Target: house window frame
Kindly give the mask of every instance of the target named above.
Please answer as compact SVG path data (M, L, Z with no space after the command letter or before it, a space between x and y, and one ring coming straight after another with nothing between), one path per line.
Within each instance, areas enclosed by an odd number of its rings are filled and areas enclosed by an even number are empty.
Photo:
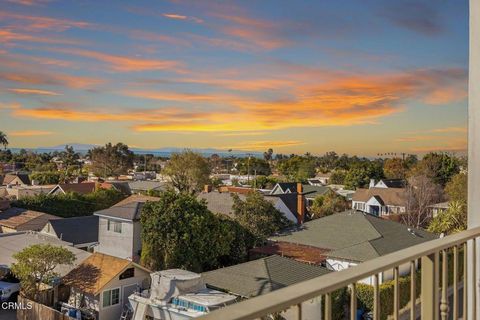
M107 222L107 230L113 232L118 233L122 233L122 222L120 221L114 220L112 219L108 219Z
M121 291L121 287L116 287L112 288L102 291L101 296L101 303L102 309L111 308L109 307L114 307L120 304ZM118 290L117 302L114 305L113 302L113 291L115 291ZM109 305L105 305L105 295L108 291L109 295L110 303Z

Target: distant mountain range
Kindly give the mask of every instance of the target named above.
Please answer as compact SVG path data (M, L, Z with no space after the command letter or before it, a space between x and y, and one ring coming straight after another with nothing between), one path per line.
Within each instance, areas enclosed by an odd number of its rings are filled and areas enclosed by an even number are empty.
M63 151L66 145L72 146L76 152L85 153L89 150L96 147L101 145L90 144L72 143L66 143L68 144L55 145L57 146L30 148L9 148L14 152L24 149L33 151L38 152L46 152ZM208 156L208 155L217 154L221 156L235 155L236 156L245 156L249 154L256 157L264 155L262 152L257 152L245 150L231 150L231 151L223 149L207 148L188 148L194 151L202 154ZM168 156L174 153L181 152L187 148L171 147L158 148L150 149L146 149L130 147L130 150L138 154L153 154L159 156Z

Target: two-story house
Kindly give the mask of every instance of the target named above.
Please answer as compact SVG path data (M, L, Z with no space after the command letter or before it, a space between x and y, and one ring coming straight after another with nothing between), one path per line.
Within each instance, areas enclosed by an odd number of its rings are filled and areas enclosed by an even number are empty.
M98 239L99 244L95 251L113 256L138 262L140 257L141 249L141 231L140 216L143 205L148 201L155 201L159 198L139 195L132 195L111 207L106 209L95 212L94 215L99 216L98 228L99 226Z

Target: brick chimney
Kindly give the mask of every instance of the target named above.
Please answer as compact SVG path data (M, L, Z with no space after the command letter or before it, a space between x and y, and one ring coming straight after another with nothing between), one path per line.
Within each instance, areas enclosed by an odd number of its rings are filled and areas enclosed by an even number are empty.
M297 205L298 219L298 223L302 225L305 219L305 200L303 192L303 187L302 183L298 183L297 186Z
M213 188L212 185L205 185L204 187L204 191L205 193L209 193L212 192Z

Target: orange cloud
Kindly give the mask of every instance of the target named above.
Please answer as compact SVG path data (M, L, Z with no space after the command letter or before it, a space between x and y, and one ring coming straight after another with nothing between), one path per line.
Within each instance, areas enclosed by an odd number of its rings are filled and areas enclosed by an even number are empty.
M64 44L75 45L82 44L82 42L77 40L61 38L62 37L50 37L34 35L25 34L11 31L4 29L0 31L0 43L7 43L19 41L22 42L32 42L50 44Z
M51 1L52 0L7 0L8 2L26 6L33 6L42 5L47 3Z
M267 133L265 132L233 132L229 133L224 133L217 135L220 136L226 137L237 136L255 136L264 135Z
M433 136L429 136L425 135L427 136L418 136L404 137L395 139L395 142L410 142L425 141L437 139L439 137Z
M52 51L75 55L92 59L107 63L113 71L126 72L152 70L171 70L178 71L182 64L178 61L168 60L150 59L134 58L123 56L107 54L99 52L80 49L56 49Z
M21 30L36 31L36 32L48 30L53 31L60 32L68 30L72 28L79 28L83 29L88 28L92 28L94 24L82 21L78 21L66 19L53 18L40 16L24 15L6 11L0 11L0 20L14 21L17 23L11 23L10 26Z
M46 71L41 73L33 73L17 71L17 72L0 72L0 79L13 82L36 85L48 85L69 87L71 88L80 89L93 87L104 82L104 80L96 78L79 76L75 76L64 74L58 73L54 73Z
M13 131L9 132L10 137L11 136L18 137L23 137L38 136L51 135L55 132L36 130L24 130L22 131Z
M288 140L286 141L246 141L232 146L222 147L220 148L227 149L234 149L257 150L264 150L268 148L275 148L279 149L287 147L297 146L306 144L305 142L297 140Z
M269 50L275 49L289 45L292 42L284 36L279 24L270 21L251 18L246 16L215 13L213 15L228 22L228 25L223 25L216 28L225 34L238 38L246 42L252 43L261 48Z
M145 99L157 100L168 101L177 101L182 102L186 101L191 102L214 101L219 99L218 95L199 94L187 93L165 92L158 91L138 90L128 90L126 91L122 91L121 94L127 96Z
M257 91L240 95L221 92L198 93L170 92L139 89L129 89L118 93L130 97L190 104L189 106L165 109L133 110L112 113L80 110L76 108L59 108L52 106L43 108L15 110L15 115L19 116L76 121L100 121L104 120L129 122L133 130L141 132L167 131L174 132L255 132L304 127L343 126L376 123L379 119L405 110L404 104L411 99L421 99L445 85L464 81L465 71L456 69L443 70L415 70L410 72L387 74L331 74L326 78L315 83L311 77L293 77L291 87L280 81L277 88L272 91L275 95L260 96Z
M55 96L60 95L62 94L58 93L52 91L36 89L18 88L11 88L6 90L17 94L32 95L40 95Z
M446 128L433 129L432 132L443 133L452 133L456 132L461 133L466 133L468 129L466 128L468 127L444 127Z
M438 90L435 90L425 97L424 101L429 104L436 105L441 105L447 103L461 101L465 99L468 95L467 88L462 86L445 87Z

